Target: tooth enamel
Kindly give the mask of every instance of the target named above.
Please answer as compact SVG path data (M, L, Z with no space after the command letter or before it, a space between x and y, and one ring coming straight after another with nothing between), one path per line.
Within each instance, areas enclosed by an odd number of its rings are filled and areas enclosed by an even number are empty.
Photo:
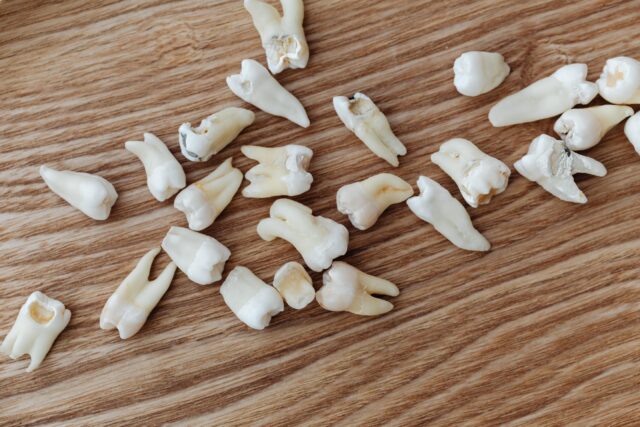
M286 118L302 127L307 128L310 124L307 114L303 106L297 98L280 85L274 77L260 64L254 60L245 60L242 61L240 74L228 76L226 80L228 86L233 93L237 96L267 113L277 116Z
M407 203L412 212L421 219L433 225L436 230L459 248L471 251L488 251L491 246L487 239L475 229L467 212L462 204L456 199L443 187L433 180L421 175L417 182L421 195L410 198Z
M282 298L276 289L266 284L247 268L238 266L230 272L220 288L220 292L226 304L241 321L251 328L261 330L268 326L272 317L284 310L284 306Z
M600 106L580 109L571 109L562 114L556 122L554 126L554 131L561 137L565 144L569 149L578 151L594 147L600 142L606 133L619 123L633 114L633 109L627 106L611 105Z
M625 126L625 134L631 143L634 147L637 153L640 155L640 111L627 120Z
M350 99L344 96L334 97L333 101L334 108L339 118L350 131L354 132L357 137L376 155L385 160L393 166L398 166L399 162L397 157L405 155L407 151L405 147L400 140L396 137L391 129L387 119L370 98L361 93L357 93Z
M260 163L252 168L246 173L245 177L251 184L242 190L243 196L251 198L263 198L282 195L291 196L299 195L309 190L313 181L312 175L306 172L314 152L310 149L299 145L288 145L273 148L254 146L244 146L240 149L245 156Z
M542 186L545 190L564 201L576 203L587 203L587 198L574 182L573 175L579 173L585 173L597 176L605 176L607 172L605 167L600 162L573 152L560 141L543 134L533 140L526 155L514 164L517 171L528 180L535 182Z
M312 280L302 265L296 262L288 262L277 271L274 277L273 285L283 297L289 306L295 309L301 309L307 306L315 297L315 291L312 284Z
M40 175L51 190L66 201L72 206L91 218L97 220L105 220L109 217L112 207L118 196L116 191L112 184L105 179L99 176L90 174L70 171L58 171L46 166L40 166Z
M360 230L365 230L373 226L379 217L390 205L402 202L413 195L413 190L410 184L395 175L387 173L381 173L361 181L343 186L338 190L336 198L338 211L348 216L354 227Z
M253 112L242 108L230 107L208 117L201 121L200 126L194 129L190 123L185 123L180 126L179 131L179 139L181 151L185 158L191 161L201 162L208 161L211 157L219 152L234 140L244 129L252 124L255 116Z
M431 160L454 180L467 203L474 208L487 204L491 201L492 197L505 191L511 173L509 167L499 160L484 153L468 140L460 138L454 138L441 145L439 151L431 156Z
M160 253L160 248L154 248L145 254L133 270L118 287L116 291L110 296L105 305L100 316L100 328L104 330L110 330L117 328L121 339L126 339L136 334L145 323L150 313L158 303L169 287L177 267L173 262L169 263L162 273L153 281L149 281L149 274L154 258Z
M231 201L241 184L243 176L240 170L232 166L232 158L229 158L211 173L202 179L190 185L178 194L174 202L174 207L178 210L184 212L187 218L190 230L200 231L210 226Z
M260 34L262 45L265 50L269 69L274 75L288 68L297 69L306 67L309 57L309 51L303 28L304 10L303 0L281 0L283 12L282 18L274 7L260 0L244 0L244 6L251 15L254 25Z
M30 363L26 371L31 372L39 367L59 334L67 327L71 317L71 312L59 301L48 297L43 293L36 291L30 295L20 310L16 320L9 333L5 338L0 346L0 351L14 360L28 353L30 357Z
M297 202L287 199L277 199L270 208L270 218L264 219L258 223L257 231L262 240L271 241L278 237L285 240L295 247L302 256L308 267L316 272L320 272L329 267L334 259L345 254L347 250L349 237L348 230L342 225L328 218L312 215L311 209Z
M466 96L477 96L489 92L501 84L508 75L510 71L510 67L505 63L503 56L497 53L487 52L472 51L464 53L455 60L453 69L455 75L454 80L454 84L459 93Z
M636 104L640 103L640 61L627 57L618 57L607 60L602 73L597 82L600 95L609 102L615 104Z
M316 294L317 302L325 309L331 311L346 311L357 315L372 316L383 314L393 309L393 304L385 300L373 297L371 294L391 296L399 296L399 289L391 282L365 273L344 262L334 262L331 268L323 274L323 286Z
M162 242L162 248L169 256L179 269L185 273L190 280L200 285L207 285L219 281L226 262L229 258L231 254L227 247L226 247L212 237L181 227L172 226Z
M550 76L537 81L520 91L501 100L490 110L489 119L494 127L498 127L535 121L561 114L578 104L589 104L598 93L598 89L596 84L586 81L587 71L587 64L570 64L560 68Z

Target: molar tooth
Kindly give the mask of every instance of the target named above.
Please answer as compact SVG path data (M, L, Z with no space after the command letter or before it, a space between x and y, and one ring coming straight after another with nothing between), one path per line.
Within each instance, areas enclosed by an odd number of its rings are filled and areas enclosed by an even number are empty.
M510 71L510 67L506 64L502 55L498 53L488 52L470 51L472 52L466 52L456 59L454 63L454 84L459 93L466 96L477 96L489 92L501 84L508 75Z
M631 143L634 147L637 153L640 155L640 111L628 119L625 125L625 134Z
M594 147L600 142L606 133L623 120L633 115L633 109L627 106L611 105L603 105L594 107L579 109L571 109L562 114L555 123L554 130L562 139L569 149L578 151Z
M288 262L277 271L274 277L273 285L283 297L289 306L295 309L301 309L307 306L316 297L311 278L302 265L296 262Z
M640 103L640 62L630 57L618 57L607 60L602 73L597 82L600 95L609 102L615 104L636 104Z

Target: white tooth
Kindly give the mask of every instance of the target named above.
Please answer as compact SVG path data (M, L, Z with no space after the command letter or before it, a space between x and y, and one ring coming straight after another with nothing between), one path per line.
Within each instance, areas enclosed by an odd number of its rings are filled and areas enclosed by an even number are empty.
M345 254L347 250L349 237L348 230L342 225L328 218L312 215L311 209L290 199L277 199L270 208L270 218L264 219L258 223L257 231L262 240L271 241L278 237L285 240L295 247L302 256L308 267L314 271L319 272L329 267L334 259Z
M560 68L550 76L537 81L520 91L501 100L490 110L489 119L494 127L498 127L535 121L559 115L578 104L587 104L593 100L598 93L597 84L586 81L588 68L586 64L570 64Z
M230 272L220 288L220 292L226 304L239 319L251 328L261 330L268 326L272 317L284 310L284 306L282 298L276 289L266 284L247 268L238 266Z
M162 248L170 257L180 270L184 272L190 280L200 285L207 285L219 281L226 262L229 258L231 254L229 249L212 237L181 227L172 226L162 242Z
M252 124L255 117L253 112L242 108L231 107L224 109L217 113L213 114L201 121L200 126L194 129L190 123L185 123L180 126L179 131L179 141L182 154L190 161L201 162L208 161L211 157L219 152L234 140L244 129Z
M304 12L303 0L281 0L283 16L272 6L260 0L244 0L244 6L251 15L254 25L260 34L262 45L265 50L269 69L274 75L288 68L297 69L306 67L309 57L309 51L303 28Z
M631 143L634 147L637 153L640 155L640 111L627 120L625 126L625 134Z
M240 170L232 166L232 158L229 158L211 173L202 179L190 185L178 194L174 202L174 207L186 215L190 229L200 231L210 226L231 201L241 184L243 176Z
M243 189L243 196L251 198L264 198L283 195L290 196L299 195L309 190L313 181L313 177L307 170L313 154L312 150L306 147L294 144L273 148L254 146L244 146L240 149L245 156L260 163L249 170L245 175L246 179L250 181L250 185Z
M105 305L100 316L100 328L104 330L110 330L117 328L121 339L126 339L136 334L145 323L150 313L154 309L169 287L174 276L176 266L173 262L169 263L160 275L153 281L149 281L149 274L154 258L160 253L160 248L154 248L145 254L133 270L118 287L116 291L110 296Z
M48 297L42 293L37 291L32 293L22 307L12 328L1 344L0 351L15 360L27 353L30 357L30 363L26 371L31 372L39 367L59 334L67 327L71 317L71 312L59 301Z
M554 130L562 139L567 147L573 150L583 150L594 147L601 141L604 135L616 125L633 114L633 109L627 106L611 105L603 105L594 107L568 110L559 117L554 126Z
M498 53L488 52L470 51L472 52L466 52L456 59L454 63L454 85L459 93L466 96L477 96L489 92L501 84L508 75L510 71L510 67L506 64L502 55Z
M349 216L349 219L356 229L365 230L373 226L379 217L390 205L402 202L414 194L410 184L395 175L387 173L381 173L368 178L362 181L343 186L338 190L336 198L338 211Z
M454 138L441 145L439 151L431 156L431 161L437 165L455 181L466 202L471 206L475 208L489 203L493 196L500 194L506 189L511 171L508 166L499 160L484 153L476 146L468 140L460 138Z
M105 179L99 176L90 174L70 171L58 171L42 165L39 172L41 176L49 188L72 206L79 210L91 218L97 220L105 220L109 217L112 207L118 196L116 191L112 184Z
M277 271L274 277L273 285L283 297L289 306L295 309L301 309L307 306L315 298L315 291L313 287L312 280L302 265L296 262L288 262Z
M361 93L357 93L350 99L344 96L334 97L333 101L334 108L339 118L350 131L354 132L357 137L376 155L385 160L393 166L399 166L398 156L404 156L407 152L406 148L402 143L394 134L385 115L380 111L370 98Z
M640 103L640 62L630 57L618 57L607 60L602 73L597 82L600 95L609 102L615 104L636 104Z
M334 262L331 268L323 274L323 286L316 294L317 302L325 309L331 311L346 311L358 315L373 316L386 313L393 309L393 304L385 300L373 297L372 294L390 296L399 296L399 290L396 285L388 281L365 273L344 262Z
M226 80L228 86L233 93L245 101L270 114L288 119L302 127L307 128L310 124L307 114L303 106L298 99L277 82L277 80L260 64L254 60L250 60L244 59L241 64L241 70L240 74L228 76Z
M462 204L456 199L442 186L430 178L420 176L417 182L421 195L410 198L407 203L412 212L421 219L433 225L435 229L455 245L462 249L473 251L488 251L491 246L487 239L475 229L467 212Z
M526 155L514 164L517 171L528 180L536 182L549 192L564 201L576 203L587 203L587 198L574 182L573 175L577 173L585 173L597 176L605 176L607 172L605 167L600 162L573 152L560 141L543 134L533 140Z

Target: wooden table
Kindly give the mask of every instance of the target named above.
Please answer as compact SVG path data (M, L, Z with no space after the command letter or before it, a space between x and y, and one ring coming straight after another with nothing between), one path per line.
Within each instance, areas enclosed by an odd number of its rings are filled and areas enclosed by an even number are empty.
M577 178L590 201L582 206L562 202L514 172L507 191L485 207L469 210L476 226L493 244L492 252L482 254L460 251L401 204L389 209L374 228L364 233L351 228L350 252L344 259L365 271L394 281L402 291L391 313L374 319L325 311L314 303L300 312L287 308L264 332L249 330L225 306L216 285L202 287L189 282L181 272L140 333L125 342L98 327L100 308L145 251L159 244L170 225L186 225L185 217L168 202L157 203L148 192L141 163L122 146L149 130L167 142L185 167L190 182L200 178L230 155L244 172L253 164L238 151L243 143L272 147L294 142L314 149L312 190L296 198L319 214L349 224L334 206L338 187L386 170L414 183L420 174L432 177L460 197L454 183L428 158L446 139L463 136L510 165L523 155L533 137L552 132L553 120L497 129L490 126L486 113L498 99L572 61L590 64L589 78L596 79L606 59L618 55L640 56L640 1L547 1L307 0L305 28L312 54L308 69L283 72L277 79L307 107L312 124L308 130L258 111L254 124L220 154L204 165L187 162L179 153L176 128L183 122L195 123L226 106L247 106L229 91L224 80L246 57L265 62L258 36L240 1L52 1L4 0L0 5L0 299L0 335L6 335L27 295L38 289L64 302L74 315L37 372L25 374L26 358L14 362L2 355L0 366L0 424L147 425L175 422L191 425L497 425L637 425L640 415L640 203L640 160L618 127L587 154L603 162L610 172L605 178ZM267 216L271 200L246 199L238 195L208 232L233 251L225 271L244 264L269 283L280 265L301 258L285 241L263 242L254 231L258 220ZM395 170L371 154L340 122L331 106L331 96L351 94L362 90L376 101L410 152ZM48 190L37 173L40 164L101 174L115 185L120 196L108 221L96 222L79 213ZM452 85L452 62L467 50L501 51L513 71L500 88L476 99L459 96ZM164 253L155 264L158 272L169 260ZM322 275L312 274L317 288Z

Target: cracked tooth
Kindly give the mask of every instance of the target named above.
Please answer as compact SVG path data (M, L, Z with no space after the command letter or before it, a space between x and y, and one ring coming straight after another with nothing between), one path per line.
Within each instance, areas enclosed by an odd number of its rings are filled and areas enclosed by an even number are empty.
M597 82L600 95L609 102L615 104L636 104L640 103L640 62L630 57L618 57L607 60L600 77Z
M561 137L565 144L569 149L578 151L594 147L600 142L606 133L619 123L633 114L633 109L627 106L611 105L603 105L594 107L579 109L571 109L562 114L559 119L555 122L554 131Z
M635 149L640 156L640 111L627 120L625 126L625 134Z
M510 67L506 64L502 55L498 53L488 52L473 51L466 52L456 59L454 63L454 85L459 93L466 96L477 96L489 92L501 84L508 75L510 71Z
M277 271L274 277L273 285L285 300L289 306L295 309L301 309L307 306L315 297L315 290L313 286L311 278L302 265L296 262L288 262Z

